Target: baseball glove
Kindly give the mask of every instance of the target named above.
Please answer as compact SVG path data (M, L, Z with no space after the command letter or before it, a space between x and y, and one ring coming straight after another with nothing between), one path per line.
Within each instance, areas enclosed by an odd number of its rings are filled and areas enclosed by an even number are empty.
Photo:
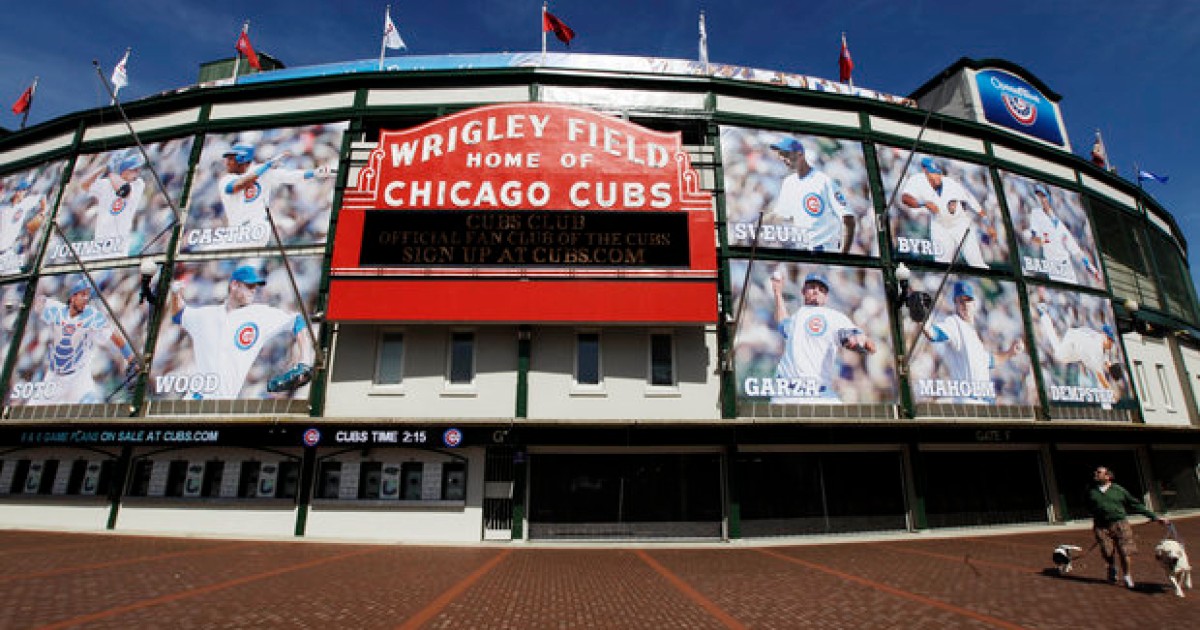
M285 391L293 391L309 383L312 378L312 368L306 364L302 363L298 363L297 365L285 372L270 379L267 385L267 391L273 393Z
M1116 363L1108 364L1107 371L1109 377L1116 381L1124 380L1124 371L1122 366Z
M933 302L933 298L929 293L921 291L914 291L909 294L906 301L906 304L909 310L909 315L912 320L918 323L922 323L926 321L932 312Z

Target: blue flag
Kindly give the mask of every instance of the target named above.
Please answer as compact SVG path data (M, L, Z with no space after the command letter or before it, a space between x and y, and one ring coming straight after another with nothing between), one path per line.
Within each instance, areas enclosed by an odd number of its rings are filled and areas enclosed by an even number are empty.
M1168 182L1169 178L1168 176L1161 176L1140 168L1137 175L1139 182L1147 180L1153 180L1164 184Z

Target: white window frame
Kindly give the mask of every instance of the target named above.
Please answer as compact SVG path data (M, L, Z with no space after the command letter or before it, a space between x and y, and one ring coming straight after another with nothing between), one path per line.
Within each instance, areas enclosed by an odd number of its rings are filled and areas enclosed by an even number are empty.
M479 349L479 342L477 330L472 329L453 329L447 334L446 359L446 369L444 378L445 386L445 393L452 395L475 395L476 387L478 372L477 368ZM452 382L454 363L454 349L455 337L459 335L469 335L471 340L470 381L465 383L456 383Z
M603 343L603 336L599 330L593 329L579 329L574 332L573 337L572 383L571 391L572 395L605 395L605 379ZM579 378L579 373L581 337L585 335L594 335L596 339L596 363L597 383L580 383Z
M378 330L376 337L376 345L375 360L370 393L384 395L403 395L405 390L405 363L407 355L407 332L403 329L389 329ZM398 371L398 381L394 383L380 383L380 372L384 362L385 337L398 336L400 340L400 347Z
M1163 403L1165 408L1170 411L1175 411L1174 403L1169 380L1165 365L1161 363L1156 363L1156 371L1163 397Z
M651 396L679 396L679 387L677 343L677 339L674 331L669 329L653 329L648 332L646 339L646 395ZM671 381L669 384L657 384L653 383L654 369L654 339L666 336L669 344L669 353Z
M1134 376L1141 397L1141 401L1143 408L1153 410L1155 406L1153 394L1148 386L1148 382L1145 371L1144 362L1139 360L1133 360L1134 372Z

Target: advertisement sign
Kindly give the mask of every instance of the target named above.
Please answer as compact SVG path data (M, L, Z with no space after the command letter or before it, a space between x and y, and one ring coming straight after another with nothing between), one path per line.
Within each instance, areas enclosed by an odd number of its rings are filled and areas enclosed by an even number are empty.
M1106 298L1043 287L1030 286L1029 296L1041 371L1052 403L1094 406L1106 409L1132 398L1132 391L1110 301Z
M0 277L26 273L34 263L33 259L50 225L49 220L65 162L57 161L0 176Z
M896 376L883 277L879 270L848 268L812 264L756 262L749 276L749 287L743 292L742 284L748 262L734 259L730 265L734 295L745 295L746 305L734 305L741 316L734 345L734 359L739 401L779 404L895 403L897 397Z
M976 72L975 82L984 116L987 121L1060 146L1065 146L1056 105L1038 89L1023 79L1007 71L996 69L987 69Z
M56 233L51 235L43 267L75 263L71 250L82 260L110 259L166 252L175 220L170 203L163 195L141 151L135 146L79 157L66 187L56 220L68 242ZM194 138L188 137L146 145L146 154L177 206L184 184Z
M913 312L906 309L903 323L904 337L909 347L910 383L915 402L922 403L996 405L1036 405L1038 401L1031 360L1025 344L1025 333L1018 292L1015 283L953 274L947 276L939 298L924 322L915 321ZM935 273L914 273L909 289L936 296L944 275Z
M147 306L138 304L140 276L137 268L118 268L92 272L100 295L82 272L44 276L39 279L17 358L7 403L15 406L30 405L121 403L131 401L138 368L136 356L144 346L149 315ZM122 336L121 328L130 338Z
M963 161L880 145L877 152L884 190L894 202L888 210L894 255L901 259L950 263L958 250L957 263L980 269L1008 267L1009 248L1005 226L997 194L987 167Z
M692 168L679 133L659 133L596 111L562 105L522 103L473 108L402 131L383 131L352 189L345 191L334 250L329 315L338 320L558 321L709 322L716 318L716 259L712 195L700 189L700 177Z
M328 124L208 135L194 174L186 220L180 242L180 252L240 250L265 247L275 242L267 215L268 209L284 246L316 245L325 243L330 221L336 174L346 123Z
M871 256L878 256L874 209L865 159L861 143L842 139L724 126L720 130L729 244L735 246L846 253ZM762 221L755 239L755 230L761 215Z
M1004 191L1017 235L1018 249L1023 274L1027 277L1047 279L1098 289L1106 288L1090 223L1079 193L1003 171L1001 175Z
M166 299L163 322L157 341L147 394L148 398L160 400L303 399L308 395L307 379L290 379L313 365L313 347L281 258L242 258L177 263L170 292ZM289 257L303 303L310 312L316 300L321 271L320 257Z

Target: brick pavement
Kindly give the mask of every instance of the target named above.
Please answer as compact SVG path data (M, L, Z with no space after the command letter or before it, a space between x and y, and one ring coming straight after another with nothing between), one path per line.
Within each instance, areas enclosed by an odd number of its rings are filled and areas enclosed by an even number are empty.
M1063 541L1090 547L1090 532L1080 527L1037 528L994 535L973 532L954 537L922 534L852 542L817 539L722 544L614 546L487 544L454 547L349 544L303 541L223 540L0 530L0 627L5 628L465 628L796 628L912 628L1109 628L1188 627L1200 624L1200 589L1182 601L1166 591L1166 579L1150 557L1153 546L1162 533L1157 525L1136 525L1141 551L1133 569L1140 586L1133 591L1103 583L1104 563L1093 550L1070 576L1057 577L1049 563L1050 550ZM1175 520L1183 541L1200 541L1199 516Z

